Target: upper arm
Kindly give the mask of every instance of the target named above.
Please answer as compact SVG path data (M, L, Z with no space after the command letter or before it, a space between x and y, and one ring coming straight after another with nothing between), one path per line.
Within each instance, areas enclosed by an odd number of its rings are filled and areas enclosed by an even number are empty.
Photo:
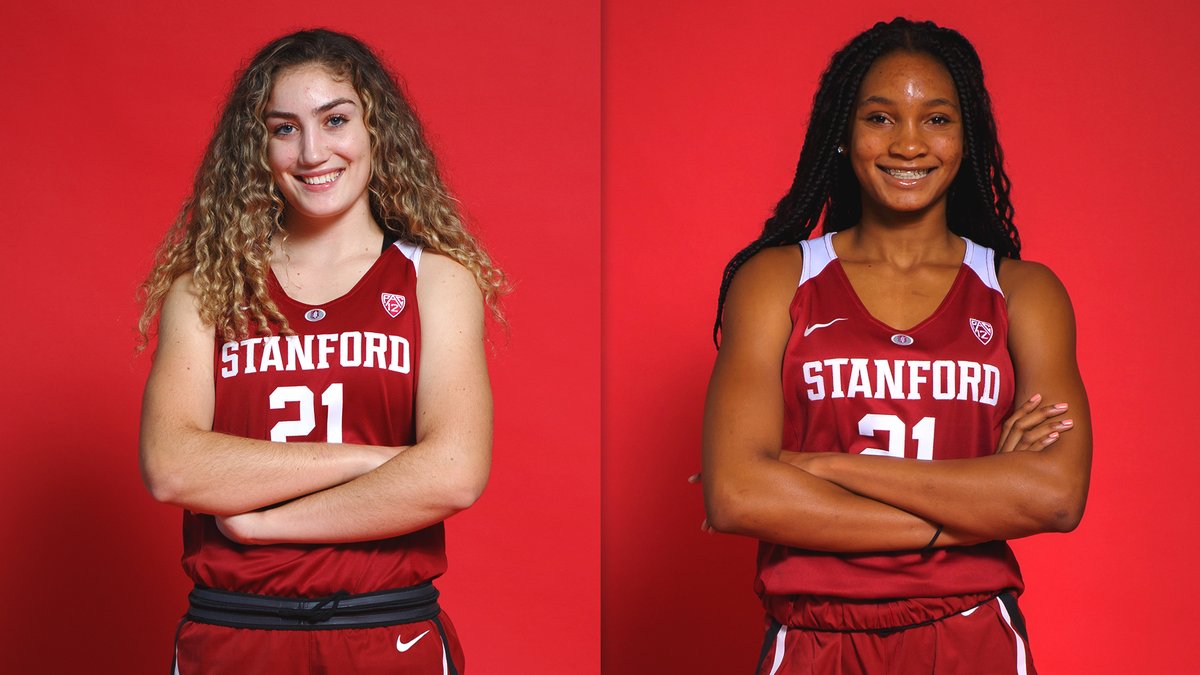
M708 389L703 431L703 471L706 501L712 518L719 520L722 505L740 499L727 491L736 488L738 473L752 468L756 460L777 458L780 450L784 412L781 372L784 353L792 328L789 309L800 276L801 256L798 246L762 250L742 266L730 285L722 319L722 341Z
M421 326L419 373L416 396L416 440L418 445L437 447L446 468L460 476L465 502L473 501L483 489L490 467L492 424L492 404L484 344L484 320L482 296L472 274L463 266L447 257L426 251L422 256L417 292Z
M1042 453L1048 471L1056 472L1061 491L1063 529L1072 529L1081 517L1088 490L1092 447L1090 411L1076 356L1076 329L1073 309L1065 288L1055 275L1042 264L1006 260L1000 269L999 278L1008 301L1009 325L1009 349L1013 360L1016 382L1016 400L1021 401L1039 393L1048 404L1064 402L1070 406L1064 417L1073 421L1073 427Z
M161 483L172 479L168 472L157 471L157 461L173 448L172 433L182 430L211 431L214 411L213 351L214 345L214 328L201 322L190 273L180 277L173 283L164 300L159 320L157 346L144 394L139 440L141 465L144 479L152 493L159 494L164 487Z

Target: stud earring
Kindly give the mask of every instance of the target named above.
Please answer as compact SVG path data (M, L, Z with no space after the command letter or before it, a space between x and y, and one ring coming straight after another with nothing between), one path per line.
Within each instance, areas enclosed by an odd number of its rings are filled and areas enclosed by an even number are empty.
M842 155L846 152L846 148L842 145L839 144L836 148L836 150L837 154Z

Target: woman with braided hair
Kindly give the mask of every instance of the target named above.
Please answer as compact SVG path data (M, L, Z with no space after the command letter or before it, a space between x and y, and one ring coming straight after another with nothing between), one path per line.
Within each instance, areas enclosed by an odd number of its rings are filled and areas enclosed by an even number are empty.
M392 75L366 46L348 35L315 29L281 37L262 48L237 78L196 177L193 192L164 242L146 285L143 337L158 316L157 349L145 393L141 431L141 464L146 483L155 498L184 508L184 569L195 585L176 643L176 673L462 673L462 650L432 582L446 570L443 519L473 504L485 486L490 466L492 408L483 343L485 305L494 310L505 280L463 225L414 113Z
M1019 260L1020 247L996 128L979 58L970 43L954 30L899 18L864 31L834 55L820 83L793 184L756 240L731 259L722 280L714 338L720 338L705 414L703 479L709 526L760 539L756 588L766 610L768 626L757 673L1034 673L1028 640L1016 600L1024 585L1007 539L1074 529L1082 516L1089 483L1091 440L1088 404L1076 361L1073 310L1063 286L1045 266Z

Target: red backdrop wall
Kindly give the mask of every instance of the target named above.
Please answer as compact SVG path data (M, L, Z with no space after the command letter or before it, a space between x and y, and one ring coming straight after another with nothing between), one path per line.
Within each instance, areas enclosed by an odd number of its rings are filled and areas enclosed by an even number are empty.
M0 575L7 609L0 618L0 671L16 673L165 673L188 586L180 568L179 510L153 502L141 484L136 463L138 407L150 356L134 357L135 288L148 270L154 249L183 199L235 70L269 39L301 27L324 26L356 34L378 49L406 81L452 186L485 244L517 285L508 303L511 337L498 334L491 364L496 404L495 459L490 487L475 508L448 521L450 570L441 583L444 605L455 619L474 673L599 672L599 280L599 8L596 3L520 2L246 2L161 3L148 0L96 4L55 1L5 4L0 11L0 57L8 119L0 134L10 168L0 186L3 249L0 351L4 356L0 409L5 469L0 475Z
M1065 280L1078 314L1080 359L1093 407L1096 435L1091 499L1083 524L1070 535L1042 535L1014 543L1029 587L1022 600L1038 670L1044 673L1196 673L1200 655L1191 645L1200 593L1194 573L1197 459L1192 422L1198 371L1195 255L1200 239L1195 222L1199 93L1194 68L1195 4L1180 2L1003 3L885 2L648 2L610 0L604 3L604 260L603 660L606 674L750 672L762 642L761 613L752 592L754 542L738 537L701 535L702 495L684 479L698 468L703 396L714 354L710 336L721 269L734 253L753 238L792 178L818 78L833 52L859 31L901 13L958 28L974 42L982 55L1007 157L1026 258L1045 262Z

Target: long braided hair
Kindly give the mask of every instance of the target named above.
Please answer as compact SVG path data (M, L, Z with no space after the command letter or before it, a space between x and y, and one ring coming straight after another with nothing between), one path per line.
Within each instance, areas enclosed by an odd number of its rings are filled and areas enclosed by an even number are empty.
M972 44L956 31L925 21L921 23L898 17L890 22L880 22L856 37L833 56L814 97L813 108L793 182L757 238L733 257L723 272L713 338L718 347L722 313L730 283L741 265L763 248L796 244L808 238L820 223L824 232L837 232L853 226L862 218L860 187L847 157L836 152L837 145L845 143L851 115L861 82L877 58L898 51L926 53L940 60L950 73L959 96L964 132L964 161L950 187L946 211L949 230L995 250L998 256L1019 259L1020 239L1012 218L1014 212L1010 199L1011 183L1003 167L1003 158L989 96L985 87L981 62Z
M200 319L224 339L239 339L275 324L287 335L291 328L269 295L267 280L273 236L283 236L282 218L286 205L272 177L266 159L269 133L262 117L276 78L290 68L314 63L352 84L362 101L372 150L372 176L368 187L371 214L381 226L402 238L454 259L471 271L493 316L503 325L498 300L509 289L504 275L465 227L454 198L449 194L416 114L394 76L365 44L350 36L318 28L284 36L263 47L240 74L225 105L194 182L193 190L158 250L155 266L142 286L145 301L138 327L145 347L167 291L178 276L191 271L198 292Z

